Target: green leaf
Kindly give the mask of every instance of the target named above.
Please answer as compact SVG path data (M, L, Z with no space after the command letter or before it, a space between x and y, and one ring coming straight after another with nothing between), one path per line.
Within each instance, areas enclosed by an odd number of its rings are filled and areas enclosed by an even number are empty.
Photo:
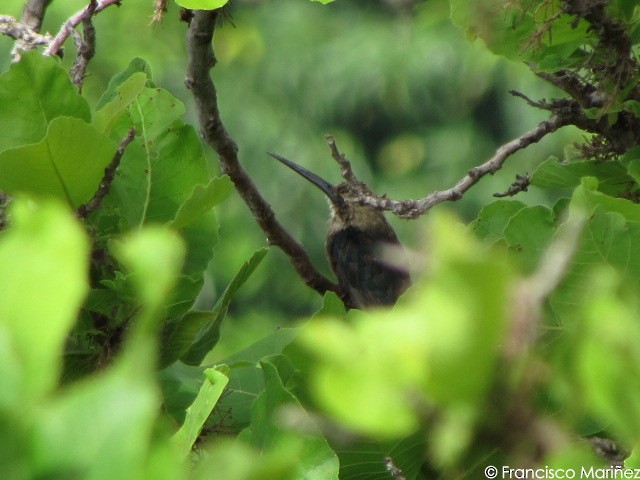
M555 157L551 157L537 167L531 178L531 184L543 188L563 188L572 189L580 185L582 177L596 177L599 182L599 190L609 195L616 196L623 192L635 183L633 177L629 175L626 168L618 161L603 162L594 160L564 163Z
M487 0L480 2L469 2L465 0L450 0L452 22L465 30L469 36L481 38L492 52L515 61L539 61L544 68L565 68L576 63L580 48L590 39L588 25L585 21L575 22L575 17L568 15L560 15L559 6L554 4L542 9L528 8L501 0ZM546 35L538 35L541 23L548 21Z
M109 192L103 203L105 208L119 211L129 229L148 223L163 223L173 220L181 205L191 196L195 185L205 184L210 181L201 141L193 128L184 124L180 118L184 112L184 105L165 90L145 88L130 106L117 117L111 136L122 139L133 123L138 136L127 148Z
M346 310L342 301L335 292L327 291L323 298L323 305L318 311L313 314L312 319L327 316L339 317L343 318L346 314Z
M161 356L159 364L160 368L166 368L186 353L191 346L200 331L212 321L212 311L190 311L181 318L174 319L165 324L162 335Z
M635 100L628 100L623 103L624 109L627 111L631 112L635 117L640 118L640 102L639 102Z
M99 131L109 133L117 116L135 100L144 88L147 82L147 77L144 73L140 72L134 74L119 85L117 87L112 99L96 112L93 119L93 124Z
M210 415L217 402L218 402L229 380L224 371L228 371L228 368L215 367L204 371L204 375L206 379L203 383L193 404L187 409L184 423L173 438L185 456L189 454L202 429L205 422Z
M346 427L381 440L398 439L414 433L420 425L420 413L407 402L407 395L416 395L429 404L436 404L445 411L465 409L471 419L492 384L501 341L506 323L504 306L510 297L509 280L514 277L504 257L497 254L488 256L465 228L452 220L435 217L439 223L429 226L433 237L430 253L439 260L426 279L415 284L407 295L404 302L391 311L350 312L350 322L328 319L316 319L303 327L295 344L309 352L314 361L293 362L297 368L304 368L303 377L307 379L313 402Z
M394 467L400 469L404 478L409 479L415 479L424 463L426 448L426 434L421 431L415 434L398 441L386 442L380 442L373 440L360 440L346 443L342 442L330 442L340 459L340 480L372 479L391 480L389 469L390 460Z
M241 442L224 439L216 442L207 450L195 467L193 475L189 477L195 480L209 480L216 478L227 480L300 480L296 470L298 448L295 443L284 445L275 451L259 451Z
M468 228L470 229L481 238L485 239L489 244L494 243L499 240L504 239L504 231L511 218L518 212L527 206L523 202L511 200L499 200L483 207L479 214L477 219L470 223Z
M176 282L184 258L185 248L181 238L174 231L156 226L135 231L120 241L111 243L110 248L115 257L125 266L130 275L132 284L136 287L138 298L142 308L134 322L130 336L135 339L155 337L156 331L165 315L165 302ZM152 346L144 346L155 351L155 341Z
M229 0L176 0L177 4L182 7L197 10L213 10L222 7L227 4Z
M55 387L61 369L61 352L68 333L75 321L83 299L88 289L87 276L89 245L83 230L74 218L58 203L35 204L16 199L11 211L12 224L0 238L0 351L5 351L1 356L9 362L0 362L0 376L4 385L0 392L0 405L13 404L17 406L35 401Z
M576 320L581 333L577 359L580 384L587 407L601 419L629 445L637 445L640 440L640 405L637 401L640 396L640 353L637 348L640 338L639 310L635 296L623 296L616 291L620 289L620 279L610 271L602 269L592 280L596 283L589 288L591 294L585 301ZM607 318L608 322L602 322L603 318Z
M243 350L225 359L224 363L230 366L228 392L220 401L219 412L230 412L230 419L225 419L223 414L213 419L217 422L222 423L230 429L239 431L249 424L250 408L253 401L264 388L264 382L257 364L259 360L267 356L280 354L286 346L290 344L297 335L297 329L283 328L276 331ZM168 412L177 422L182 423L186 408L194 401L203 379L202 373L205 368L201 367L190 366L178 361L160 372L159 376L164 398L165 407Z
M195 365L200 364L205 357L216 344L219 340L221 323L226 314L229 305L233 297L237 291L246 281L261 262L268 252L266 247L255 252L251 258L244 263L225 290L210 313L210 317L209 322L199 333L189 349L180 359L187 364Z
M164 298L171 290L181 267L184 254L184 246L181 240L175 233L168 229L156 226L136 231L132 233L122 241L112 243L112 250L114 254L127 268L132 275L132 280L137 287L143 302L155 308L163 303Z
M8 150L0 153L0 190L13 195L23 192L39 196L49 196L64 200L74 209L91 199L95 193L103 177L105 167L110 163L117 147L110 139L82 120L68 117L58 117L51 122L45 138L39 143Z
M114 365L107 371L75 384L53 400L37 414L34 420L32 455L38 478L77 478L81 471L82 477L97 480L119 479L124 480L136 480L147 465L150 446L154 433L155 420L160 406L154 383L153 364L153 352L140 347L151 340L148 336L132 342ZM138 357L144 350L145 358Z
M568 319L573 318L574 313L583 303L591 281L591 272L604 266L615 269L625 282L635 284L640 276L640 257L636 252L640 251L640 206L628 200L610 197L597 191L598 183L594 178L583 178L582 184L575 189L569 210L578 209L585 212L587 219L576 251L570 266L560 286L555 290L550 299L551 312L556 323L563 326ZM560 225L557 235L561 235L564 225Z
M168 314L172 317L182 316L192 305L201 289L206 269L213 255L213 250L218 241L218 222L216 214L213 208L225 199L233 189L232 184L227 176L214 178L206 185L196 185L193 189L191 196L185 200L176 213L174 219L167 224L180 232L187 244L187 254L183 270L183 275L171 299Z
M316 479L320 480L338 478L339 463L336 455L321 434L314 432L308 432L301 436L299 432L290 431L278 425L277 420L279 414L283 411L300 421L312 422L294 395L289 392L284 386L276 368L270 361L266 360L260 362L265 384L265 389L255 400L251 408L251 425L237 437L262 450L272 450L294 438L299 442L296 467L298 472L298 478Z
M532 272L538 264L541 257L545 251L555 231L555 218L552 211L549 208L541 206L535 206L519 210L509 221L504 231L507 244L521 262L526 272Z
M39 52L33 51L24 55L20 62L12 64L11 69L0 76L0 147L0 151L38 142L46 135L50 121L63 115L90 122L90 109L85 99L78 94L76 88L71 82L67 71L61 67L56 59L42 56ZM68 139L74 142L81 141L81 134Z
M196 185L193 189L191 196L180 206L174 218L169 225L177 230L193 224L203 215L227 198L233 189L233 184L228 176L225 176L214 178L206 185Z
M577 202L585 208L593 208L597 205L602 206L607 212L618 212L628 220L636 221L640 221L640 205L623 198L614 198L597 191L599 185L596 178L586 177L582 179L582 185L574 191L574 201Z
M115 75L110 81L106 91L102 95L97 104L97 109L102 110L107 104L117 100L120 95L121 90L121 86L125 83L132 77L139 73L143 73L147 80L148 86L152 87L154 86L151 81L151 74L150 67L144 59L136 57L129 64L125 70ZM123 90L128 92L128 87ZM136 80L133 84L137 84Z

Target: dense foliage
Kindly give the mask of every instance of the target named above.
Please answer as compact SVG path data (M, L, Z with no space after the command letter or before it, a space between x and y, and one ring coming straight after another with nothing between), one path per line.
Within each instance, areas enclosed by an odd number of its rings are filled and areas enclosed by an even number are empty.
M265 193L279 199L294 233L312 229L304 242L319 252L321 209L294 206L307 185L282 188L286 173L269 183L264 162L255 160L266 150L300 150L297 161L323 157L322 128L335 129L346 153L370 159L357 165L379 186L408 198L448 187L505 141L550 116L568 127L548 133L557 143L556 157L527 149L515 169L482 181L465 198L457 215L435 208L427 219L401 225L401 236L411 238L414 284L392 310L346 311L337 295L327 292L317 313L295 320L292 313L310 311L310 294L282 259L261 271L268 249L252 239L252 219L239 205L228 176L217 176L191 118L190 97L163 72L155 76L143 48L135 52L119 72L98 56L91 65L108 71L109 81L89 78L82 96L69 78L70 44L64 60L29 52L0 75L0 189L4 208L0 250L0 478L183 479L377 479L484 478L495 465L498 478L547 478L507 476L502 468L544 468L546 472L602 472L610 464L639 467L640 421L640 296L640 204L640 91L635 57L640 39L640 1L450 1L452 21L478 42L451 55L448 44L462 45L462 37L443 22L444 2L401 2L401 6L318 4L293 0L261 6L246 5L215 35L221 59L215 71L223 114ZM500 110L502 91L486 78L490 66L521 90L530 85L494 56L527 64L526 74L554 84L553 90L532 86L527 95L545 91L548 100L525 98L522 107L537 111L516 119ZM134 16L124 16L128 1L95 29L114 39L117 21L140 30L147 21L140 5ZM488 200L489 192L506 190L515 171L532 170L528 190L515 199ZM249 329L253 298L270 321ZM264 45L284 37L280 53ZM336 176L333 163L324 162L317 167ZM104 180L115 157L118 161L113 179ZM170 40L178 29L174 24L161 34ZM244 285L254 295L236 296ZM476 116L481 128L468 126Z

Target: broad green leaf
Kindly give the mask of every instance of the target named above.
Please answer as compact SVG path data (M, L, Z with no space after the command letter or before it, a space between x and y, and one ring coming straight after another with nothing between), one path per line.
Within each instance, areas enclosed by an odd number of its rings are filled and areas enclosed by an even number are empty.
M175 233L168 229L156 226L136 231L124 238L122 242L113 243L112 250L115 255L127 268L133 274L132 278L141 296L141 300L155 308L163 303L164 298L170 291L180 270L184 255L184 246L181 240Z
M400 437L412 432L418 427L417 419L406 403L407 391L417 384L423 383L427 368L426 339L427 330L423 322L395 318L393 322L378 313L375 317L364 314L354 315L354 326L349 326L340 321L327 319L310 322L301 330L299 339L304 347L313 353L316 359L313 363L309 381L312 395L325 410L346 426L378 438ZM412 366L399 363L400 349L408 362L412 362ZM390 419L385 412L395 412Z
M28 193L39 196L48 196L64 200L74 209L91 199L95 193L103 177L105 168L112 159L117 147L110 139L82 120L69 117L58 117L51 122L45 138L38 143L4 151L0 155L0 190L10 194Z
M629 101L625 101L623 105L625 110L631 112L635 117L640 118L640 102L639 102L635 100L627 100Z
M187 352L200 331L214 320L214 314L210 311L190 311L182 317L171 320L164 325L161 343L160 362L160 368L166 368Z
M230 480L301 480L296 467L297 461L298 446L296 442L283 445L275 451L260 451L241 442L223 439L212 444L194 468L193 475L189 477L195 480L211 480L215 478Z
M616 196L635 185L634 178L627 173L627 168L616 161L603 162L594 160L564 163L555 157L551 157L537 167L531 178L531 184L543 188L574 188L580 185L582 177L596 177L599 182L599 191L609 195Z
M586 288L591 277L589 273L599 266L607 265L616 269L630 285L639 285L640 271L640 223L636 221L627 221L619 212L607 212L603 206L597 205L590 216L584 228L579 247L575 254L571 267L559 287L551 297L550 302L558 322L563 325L566 319L571 317L574 311L579 308L584 301Z
M202 286L205 271L213 256L214 247L218 241L218 222L216 212L212 209L225 199L232 190L232 184L227 176L214 178L206 185L196 185L193 189L191 196L185 200L176 213L174 219L167 224L173 228L179 230L187 245L187 254L183 270L183 274L172 297L168 314L172 317L182 316L192 305Z
M469 227L475 234L484 239L490 244L503 239L505 235L504 230L510 220L516 213L525 208L525 204L519 201L509 200L499 200L483 207L479 214L477 219L470 223Z
M229 0L176 0L177 4L182 7L197 10L211 10L215 9L220 8L227 4Z
M452 223L452 219L434 217L433 232L434 237L433 256L442 260L426 283L412 294L412 303L407 303L407 311L399 319L411 325L415 322L427 331L427 371L425 392L441 404L457 412L461 408L476 409L492 385L506 327L506 308L511 299L510 285L515 279L514 271L507 258L498 251L486 255L486 247L481 244L462 227ZM412 367L406 364L408 359L400 357L401 363L409 373ZM412 339L413 344L420 345L419 341ZM406 335L412 335L410 328Z
M312 319L327 316L340 317L344 317L346 314L346 310L343 303L339 297L333 292L327 291L323 298L323 304L321 308L312 316Z
M629 175L632 176L636 183L634 186L638 185L638 182L640 182L640 158L634 158L628 162L627 166ZM635 154L639 153L636 150ZM631 195L629 198L633 198ZM629 153L631 152L626 152ZM637 192L632 192L635 193Z
M268 249L264 248L255 252L249 260L245 262L229 284L211 312L210 320L197 335L188 351L180 359L187 364L195 365L200 364L204 358L219 340L221 323L226 314L229 305L233 297L237 291L246 281L267 254Z
M638 222L640 219L640 205L637 204L627 199L621 198L613 198L598 191L598 183L597 179L590 177L586 177L582 179L582 183L580 187L576 188L574 195L574 201L578 202L586 208L592 208L598 205L602 206L606 211L620 213L625 219Z
M379 439L397 439L411 434L419 428L420 415L407 401L407 395L424 395L423 401L459 411L461 405L473 413L493 382L494 370L504 329L509 280L513 275L504 258L499 255L488 256L460 224L437 217L438 223L431 225L433 258L437 260L427 280L415 284L403 303L390 311L352 312L349 324L339 320L319 319L310 322L302 328L296 343L307 351L316 361L294 363L308 380L309 390L314 402L344 426Z
M605 265L616 270L629 285L638 285L640 276L640 206L628 200L610 197L597 191L598 185L594 178L585 178L580 186L576 188L571 203L571 208L579 208L587 213L588 218L583 230L579 244L570 267L561 284L551 296L550 303L556 322L562 325L584 301L586 290L589 286L592 271ZM559 234L564 227L561 224Z
M404 479L415 479L424 463L426 451L426 435L422 431L401 440L390 442L380 442L372 440L355 440L351 442L330 442L340 459L340 480L356 480L364 478L374 480L389 480L393 478L389 473L390 465L400 470Z
M229 177L225 176L214 178L206 185L196 185L193 189L191 196L182 204L178 210L174 219L170 222L170 226L176 229L180 229L193 224L203 215L227 198L233 189L233 185Z
M298 336L299 329L295 328L279 328L268 336L258 341L246 348L226 358L223 362L228 365L247 363L256 364L264 357L278 354Z
M178 361L167 368L163 369L158 374L158 380L162 391L163 401L163 408L173 419L177 424L182 424L186 415L186 411L189 406L193 404L201 388L205 378L204 373L207 367L200 367L190 366Z
M93 124L98 131L109 133L117 116L135 100L145 87L147 80L145 73L139 72L134 74L117 87L112 99L96 112L93 119Z
M21 61L12 65L9 71L0 76L0 147L0 151L41 141L46 134L50 122L57 117L64 116L90 121L90 111L86 100L77 93L77 89L70 81L68 72L60 66L56 59L42 56L39 52L33 51L24 55ZM82 134L80 133L67 139L71 149L77 141L82 143Z
M540 206L535 206L519 210L509 221L504 231L506 241L510 249L516 254L525 270L529 272L533 271L538 264L540 259L550 242L555 230L555 218L552 211L546 207Z
M150 68L146 61L136 56L129 64L125 70L115 75L110 81L106 91L103 94L99 100L96 108L101 111L107 104L112 102L120 96L119 91L121 91L121 86L138 73L142 73L147 78L148 86L152 87L154 86L151 80L151 73ZM125 88L124 92L129 91L129 88ZM136 80L132 85L138 84Z
M39 478L74 478L82 471L82 478L97 480L136 480L148 461L149 447L154 435L154 426L159 407L153 372L153 351L141 347L149 342L150 338L138 338L124 353L108 371L75 384L56 398L37 414L34 423L32 456ZM144 351L145 358L138 357Z
M478 2L469 2L465 0L450 0L452 21L472 37L480 37L493 53L517 61L546 62L545 68L565 68L576 63L576 55L589 37L588 25L586 21L575 22L574 16L560 15L558 4L550 4L540 9L528 3L524 10L520 4L498 0L486 0ZM543 22L549 22L545 25L547 29L544 35L539 34Z
M180 237L173 231L158 226L154 226L135 231L119 242L112 242L110 248L115 257L124 265L130 274L132 283L136 289L138 302L141 306L135 318L129 334L131 341L141 349L145 348L149 350L153 358L145 358L141 352L139 362L148 361L152 362L154 367L156 362L156 342L155 336L166 313L165 308L165 302L175 284L184 259L185 247ZM136 351L129 349L130 355L136 355Z
M54 388L61 370L61 353L67 336L76 319L79 308L88 289L87 276L89 245L83 230L71 215L58 203L39 204L16 200L11 212L12 223L0 238L0 350L4 351L3 358L8 363L0 362L0 376L3 380L3 387L0 391L0 405L17 407L16 402L33 402Z
M339 462L337 457L322 435L316 432L307 432L303 435L298 432L288 430L280 426L277 420L280 413L284 410L302 422L301 418L306 418L308 422L312 422L294 395L289 392L284 386L276 368L269 360L259 362L265 382L265 389L255 400L251 408L251 425L241 433L238 438L262 450L276 449L288 439L297 439L300 443L299 450L296 455L297 463L298 478L315 479L321 480L328 479L338 479Z
M297 329L282 328L263 339L224 360L224 363L230 366L228 392L219 402L219 415L214 415L213 422L233 431L239 431L249 424L250 409L252 402L264 388L264 382L257 363L263 357L280 354L287 345L291 343L297 335ZM189 366L179 361L160 372L159 376L164 398L165 407L169 414L179 423L183 421L186 409L193 402L202 383L203 379L202 373L206 367ZM230 412L230 418L225 417L225 412Z
M219 366L204 371L205 380L193 404L187 409L184 423L174 436L173 441L177 443L184 456L188 455L199 435L205 422L210 415L217 402L218 402L228 382L228 368Z
M640 396L640 352L637 347L640 342L640 324L638 320L639 311L637 301L622 297L618 293L620 287L618 278L609 271L600 271L595 281L598 288L591 288L591 297L585 299L585 304L581 309L578 327L582 332L577 359L579 378L587 408L608 424L612 430L630 445L640 442L640 405L637 400Z
M115 138L122 138L132 125L136 129L137 137L127 148L109 192L103 203L105 208L117 209L130 229L148 223L163 223L173 220L179 208L191 195L195 185L208 183L210 179L205 160L202 144L195 130L180 119L184 112L184 105L165 90L145 88L129 107L117 117L112 133Z

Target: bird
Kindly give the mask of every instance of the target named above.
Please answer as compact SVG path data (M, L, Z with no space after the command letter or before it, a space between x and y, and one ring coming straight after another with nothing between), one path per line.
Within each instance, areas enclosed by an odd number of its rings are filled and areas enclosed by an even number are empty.
M410 276L406 269L384 260L384 248L403 249L394 230L382 212L369 205L359 205L349 201L358 197L358 191L369 191L365 184L361 182L357 186L352 182L343 182L335 186L314 173L284 157L273 153L268 154L283 163L324 192L329 201L331 213L326 244L326 250L330 265L337 278L339 286L348 297L348 302L353 308L364 309L377 306L393 306L401 294L407 289L411 282Z

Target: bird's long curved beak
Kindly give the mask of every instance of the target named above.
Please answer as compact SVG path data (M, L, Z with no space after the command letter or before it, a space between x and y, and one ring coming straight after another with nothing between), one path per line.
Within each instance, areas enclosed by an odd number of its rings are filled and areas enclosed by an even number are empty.
M277 154L266 152L271 156L284 164L315 185L325 193L333 203L337 203L339 200L339 196L337 195L335 186L325 180L319 176L303 167Z

